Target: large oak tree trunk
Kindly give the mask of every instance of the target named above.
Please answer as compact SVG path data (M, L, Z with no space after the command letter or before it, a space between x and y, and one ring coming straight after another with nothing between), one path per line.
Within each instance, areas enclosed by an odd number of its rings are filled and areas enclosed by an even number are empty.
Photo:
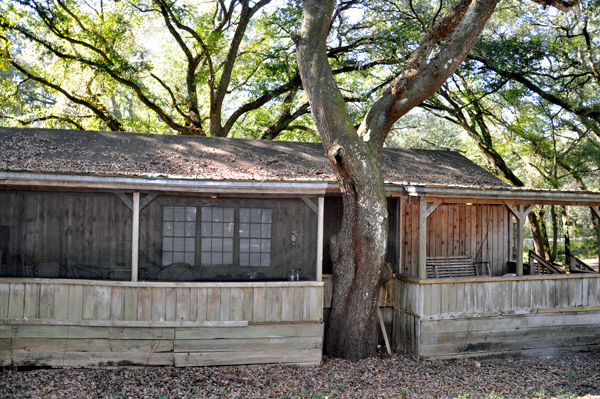
M384 183L380 161L381 152L384 141L394 124L400 117L435 93L454 72L472 49L486 22L492 14L498 0L458 0L451 11L442 18L437 18L406 63L403 74L386 88L356 130L333 76L328 61L326 44L336 0L303 0L304 16L299 34L294 37L297 47L298 65L304 89L308 98L313 116L327 155L343 195L344 214L341 232L331 240L331 253L333 264L333 293L327 337L328 355L354 360L370 356L375 352L375 318L379 289L382 283L391 277L391 271L384 262L387 243L387 214ZM533 0L551 5L556 0Z
M335 305L330 309L329 326L326 337L329 356L355 360L375 354L377 336L375 319L380 285L392 278L391 268L385 266L388 229L388 223L385 193L379 160L379 154L375 153L367 158L359 159L355 157L337 157L338 173L347 176L339 181L343 196L344 213L341 231L331 239L331 254L333 262L333 301ZM350 176L350 170L361 170L360 176ZM354 161L360 164L350 166Z

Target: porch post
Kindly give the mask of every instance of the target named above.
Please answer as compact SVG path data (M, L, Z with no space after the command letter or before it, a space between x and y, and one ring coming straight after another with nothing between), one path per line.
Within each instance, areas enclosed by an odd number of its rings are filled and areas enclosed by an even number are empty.
M535 205L531 204L526 205L522 202L516 205L507 203L505 204L510 210L517 219L518 238L517 239L517 249L516 270L519 277L523 276L523 262L524 220L531 211ZM533 268L530 268L530 274L533 274Z
M140 192L133 192L133 207L132 230L132 254L131 281L135 282L138 281L138 271L139 249L139 226L140 204Z
M598 253L599 265L600 263L600 207L596 207L592 206L593 207L590 207L594 215L595 215L598 220Z
M418 259L418 263L419 279L427 279L426 270L426 256L427 234L427 204L424 198L420 196L419 213L419 244Z
M524 234L524 227L522 218L517 217L517 228L518 232L517 245L517 253L516 266L517 276L523 276L523 266Z
M317 262L316 279L318 282L322 282L322 272L323 250L324 222L324 197L318 197L318 215L317 248Z

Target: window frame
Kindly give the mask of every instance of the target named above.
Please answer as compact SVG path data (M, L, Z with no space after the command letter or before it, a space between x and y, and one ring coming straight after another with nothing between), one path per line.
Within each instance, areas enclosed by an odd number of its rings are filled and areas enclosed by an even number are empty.
M170 203L161 205L161 216L162 220L161 233L161 267L165 267L170 266L162 264L164 257L164 239L168 236L164 236L164 209L168 207L175 208L187 208L192 207L196 209L195 252L194 262L191 266L210 269L213 268L245 268L256 269L269 268L273 267L273 245L274 241L273 232L276 213L276 207L270 206L260 207L254 204L238 203L216 204L181 204ZM229 264L212 265L202 264L202 238L214 238L202 235L202 208L220 208L225 209L230 208L234 209L233 233L233 263ZM271 210L270 230L268 239L270 240L269 259L269 266L253 266L240 264L240 248L241 244L240 229L240 209L257 209L261 210L261 216L263 210ZM268 252L260 252L261 254Z

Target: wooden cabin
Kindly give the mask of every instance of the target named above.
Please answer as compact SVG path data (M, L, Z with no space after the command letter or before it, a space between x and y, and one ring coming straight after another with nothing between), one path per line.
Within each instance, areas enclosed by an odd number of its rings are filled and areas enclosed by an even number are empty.
M103 132L0 128L0 365L92 366L97 365L200 365L273 363L317 364L322 360L323 324L331 296L328 238L340 228L342 207L339 190L320 144ZM600 324L600 281L597 273L545 274L540 262L522 265L523 222L532 205L549 203L590 206L598 212L599 193L514 189L455 152L385 148L382 157L390 217L387 260L393 265L397 277L381 289L380 304L394 346L422 359L523 354L553 354L599 347L596 331Z

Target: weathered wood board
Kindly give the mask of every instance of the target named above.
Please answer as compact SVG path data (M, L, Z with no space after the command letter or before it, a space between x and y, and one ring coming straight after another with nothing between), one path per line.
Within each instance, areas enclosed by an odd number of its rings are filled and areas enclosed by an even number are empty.
M246 320L250 322L279 321L321 321L323 316L323 283L308 282L248 283L142 283L108 282L81 280L16 279L0 279L0 318L34 318L58 320L63 319L157 321L215 321Z
M479 278L418 281L410 278L396 279L396 295L394 321L394 342L396 347L420 359L442 359L495 356L531 356L563 354L600 349L600 298L598 291L600 280L598 276L539 276L520 278Z
M509 238L510 218L509 210L503 205L473 204L474 205L442 203L427 219L426 252L428 257L468 256L478 262L483 261L488 262L493 276L500 276L505 273L506 263L509 259L511 250L511 242ZM403 205L403 228L401 232L402 240L402 264L400 268L400 273L413 276L418 276L419 203L419 197L405 197Z
M0 325L0 365L41 365L61 367L111 365L166 365L187 366L236 364L275 363L320 364L323 342L323 322L290 324L265 324L234 328L228 327L190 327L168 328L160 327L126 328L36 325Z
M44 365L61 367L111 365L200 365L278 363L320 364L323 342L323 283L308 282L270 283L139 283L99 282L79 280L0 279L0 304L7 305L0 310L0 365Z

